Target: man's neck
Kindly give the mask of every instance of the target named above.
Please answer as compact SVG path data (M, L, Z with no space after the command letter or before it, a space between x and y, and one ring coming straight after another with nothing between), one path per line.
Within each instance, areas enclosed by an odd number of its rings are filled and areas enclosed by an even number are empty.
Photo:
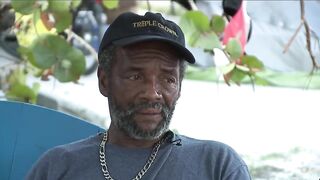
M108 143L114 144L125 147L134 148L148 148L153 146L156 142L160 140L162 136L161 137L154 140L150 140L136 139L129 136L117 128L111 123L111 124L108 130Z

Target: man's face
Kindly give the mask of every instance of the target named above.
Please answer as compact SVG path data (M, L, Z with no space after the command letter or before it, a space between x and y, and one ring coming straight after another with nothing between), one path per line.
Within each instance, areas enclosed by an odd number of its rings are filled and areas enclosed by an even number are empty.
M179 97L180 93L179 64L180 59L171 47L163 43L155 42L145 42L122 48L118 48L116 54L116 59L113 65L109 79L109 94L108 94L110 114L114 125L128 135L136 139L155 139L162 135L168 128L175 106L176 102Z

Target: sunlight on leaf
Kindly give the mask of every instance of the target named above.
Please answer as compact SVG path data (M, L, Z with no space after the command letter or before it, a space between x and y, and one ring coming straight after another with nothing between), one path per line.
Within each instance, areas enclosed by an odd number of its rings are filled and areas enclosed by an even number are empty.
M218 68L220 72L223 72L221 73L226 74L232 71L235 67L235 62L231 62L233 63L228 64L225 66L220 67Z
M238 65L237 63L236 68L238 69L245 72L249 72L251 70L247 67L242 65Z
M61 68L65 69L69 69L71 66L72 65L70 61L66 59L63 59L61 62Z
M119 0L103 0L102 2L104 6L108 9L114 9L118 7L119 5Z

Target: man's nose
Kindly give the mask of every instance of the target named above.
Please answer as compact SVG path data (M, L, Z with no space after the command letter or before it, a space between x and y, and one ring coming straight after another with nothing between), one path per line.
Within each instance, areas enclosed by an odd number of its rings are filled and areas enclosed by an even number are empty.
M156 77L151 77L153 78L148 78L148 79L145 83L143 87L142 94L142 98L144 98L144 99L152 102L157 101L158 101L162 98L162 94L160 85Z

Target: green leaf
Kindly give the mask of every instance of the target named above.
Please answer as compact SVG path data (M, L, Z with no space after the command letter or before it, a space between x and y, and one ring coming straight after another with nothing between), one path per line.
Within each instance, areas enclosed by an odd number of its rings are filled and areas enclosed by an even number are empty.
M119 0L103 0L102 2L104 6L108 9L114 9L118 7L119 5Z
M254 79L256 84L258 85L267 86L272 84L267 80L256 75L254 75Z
M36 94L38 94L38 93L40 89L40 83L36 83L38 82L34 83L33 82L32 89Z
M33 89L29 87L25 84L24 84L17 82L15 83L10 85L10 87L8 91L7 91L5 95L7 99L17 101L19 101L31 103L36 103L37 97L37 92L33 90Z
M225 21L222 16L220 16L214 15L216 16L212 16L210 23L210 26L212 30L216 33L222 33L224 31L225 27Z
M243 71L236 68L234 68L231 75L231 80L236 83L240 83L248 74L247 74Z
M200 36L194 36L194 38L197 38L193 44L194 47L198 47L207 50L214 50L212 49L217 48L221 49L221 42L219 40L218 36L213 32L209 32L207 33L202 33L198 35ZM192 46L191 43L190 45Z
M237 63L236 68L238 69L245 72L249 72L251 70L247 67L242 65L238 65Z
M31 88L27 85L26 84L26 73L24 68L16 68L10 75L8 79L8 81L10 85L8 91L5 92L5 95L8 100L21 101L31 103L36 103L38 93L40 88L40 84L38 83L34 83L32 88Z
M22 58L26 59L27 60L33 64L34 66L34 58L32 53L32 49L30 48L25 47L20 45L17 50L18 50L18 51Z
M70 9L77 9L77 7L81 4L81 0L72 0L71 3L70 7L72 8Z
M181 28L187 37L188 38L195 32L199 32L197 31L204 32L210 30L209 21L208 17L202 12L200 11L189 11L187 12L181 16L180 22L179 24Z
M72 20L72 15L70 11L70 1L63 1L49 0L49 6L48 10L53 14L55 21L55 26L58 32L62 32L63 31L70 26L71 26Z
M85 69L85 57L81 51L69 45L67 41L59 36L51 34L47 34L38 37L32 44L31 49L28 50L29 52L27 57L32 58L28 60L35 66L41 69L48 69L53 67L53 74L59 81L63 82L74 81L78 79L80 75L84 73Z
M231 63L221 67L219 67L219 69L223 74L227 74L232 71L235 67L236 63L235 65L235 62L233 62Z
M239 40L235 39L236 38L231 38L228 42L226 46L226 49L228 53L229 53L231 58L235 60L239 58L242 54L242 50Z
M52 0L48 0L49 4L49 10L52 12L69 12L70 10L70 6L71 2L70 1Z
M9 84L16 84L14 83L25 84L26 82L26 74L24 70L25 69L20 68L16 68L18 69L15 69L9 77L8 82L9 80Z
M241 58L243 64L245 64L251 69L255 68L257 69L261 69L265 66L263 64L257 57L249 55L246 55Z
M12 6L15 11L20 13L24 15L27 15L32 13L35 8L35 4L36 0L11 0L11 4Z
M60 60L54 67L53 70L53 74L60 82L64 82L75 81L79 79L80 75L84 73L85 71L86 66L85 62L85 58L82 52L82 51L79 50L75 48L70 48L68 54L65 55L64 59Z
M60 37L55 35L47 34L48 35L44 35L40 36L34 40L29 51L32 53L27 56L31 59L28 60L35 66L41 69L47 69L49 68L58 61L61 55L65 53L69 46L65 40Z
M212 67L205 68L201 68L192 66L187 66L186 75L185 73L186 79L203 80L212 81L216 81L217 79L216 73L216 69Z

